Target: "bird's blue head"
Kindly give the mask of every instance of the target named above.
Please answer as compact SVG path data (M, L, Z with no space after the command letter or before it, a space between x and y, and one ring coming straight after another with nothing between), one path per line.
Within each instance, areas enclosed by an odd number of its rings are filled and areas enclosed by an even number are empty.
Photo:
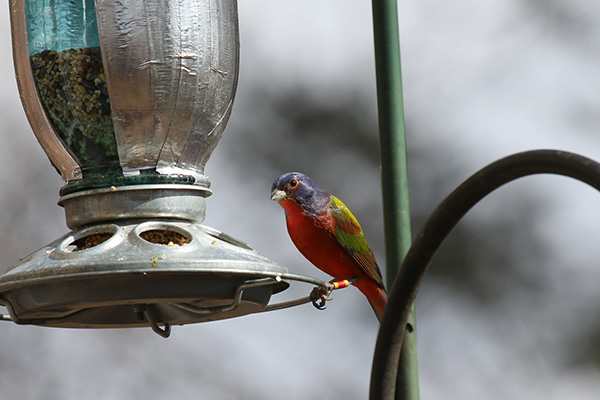
M277 201L283 206L285 201L292 201L301 206L304 211L313 214L318 214L329 204L330 198L330 194L324 191L318 186L307 176L298 172L289 172L282 175L273 182L271 190L271 200Z

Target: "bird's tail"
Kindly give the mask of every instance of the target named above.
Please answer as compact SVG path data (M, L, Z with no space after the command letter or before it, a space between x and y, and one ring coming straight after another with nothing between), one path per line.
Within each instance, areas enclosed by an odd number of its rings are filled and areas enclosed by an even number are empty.
M366 296L376 315L380 323L382 321L384 310L387 303L387 298L385 290L377 285L373 282L369 282L366 284L361 281L357 281L354 285Z

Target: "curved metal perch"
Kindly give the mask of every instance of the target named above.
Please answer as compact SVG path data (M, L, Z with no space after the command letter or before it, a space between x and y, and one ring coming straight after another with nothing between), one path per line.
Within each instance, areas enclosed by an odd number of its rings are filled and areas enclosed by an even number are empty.
M376 344L371 379L370 400L395 398L398 367L406 323L412 305L417 295L420 284L435 253L445 238L465 214L476 204L494 190L507 183L522 177L537 174L556 174L576 179L600 190L600 164L583 156L563 151L553 150L535 150L512 155L494 162L473 175L448 196L434 211L415 239L403 262L392 287Z

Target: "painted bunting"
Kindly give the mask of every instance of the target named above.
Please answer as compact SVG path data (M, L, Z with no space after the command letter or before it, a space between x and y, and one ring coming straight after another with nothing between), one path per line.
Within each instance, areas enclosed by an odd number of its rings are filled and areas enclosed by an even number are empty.
M340 281L348 280L366 296L380 322L387 300L380 269L358 222L351 212L339 199L323 190L304 174L296 172L291 172L282 175L274 181L271 190L271 200L276 201L284 208L288 232L293 242L300 252L315 266Z

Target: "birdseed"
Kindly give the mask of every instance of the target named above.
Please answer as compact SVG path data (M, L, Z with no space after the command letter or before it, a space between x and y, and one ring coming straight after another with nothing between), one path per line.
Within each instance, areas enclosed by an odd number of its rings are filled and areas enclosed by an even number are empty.
M97 234L92 234L84 237L77 240L71 244L75 246L71 251L79 251L91 248L96 246L104 242L109 239L113 235L110 233L95 233Z
M151 230L148 230L140 233L140 237L147 241L152 243L157 244L165 245L171 247L176 247L185 245L190 243L190 239L184 235L173 231L161 229L155 229Z
M85 168L96 167L118 162L117 147L111 117L110 104L102 60L99 47L71 49L58 52L51 50L45 50L30 57L34 78L42 104L56 132L70 150L74 153Z

